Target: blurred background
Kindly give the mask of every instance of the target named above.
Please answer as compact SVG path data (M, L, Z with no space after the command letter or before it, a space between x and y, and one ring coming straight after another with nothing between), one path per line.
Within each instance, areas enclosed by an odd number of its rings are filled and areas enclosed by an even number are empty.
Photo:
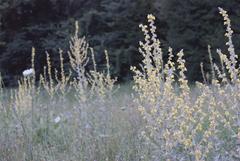
M204 70L209 73L210 65L207 46L211 44L214 62L219 62L215 49L220 48L224 51L226 51L225 27L221 16L218 12L218 7L221 7L228 11L234 32L233 40L235 44L236 53L240 47L240 0L186 0L182 1L176 0L0 0L0 71L6 86L14 86L24 70L31 67L31 48L36 47L36 73L41 74L46 63L46 50L50 55L54 68L59 68L60 62L58 51L60 47L64 51L65 64L65 68L68 69L68 54L70 37L74 32L74 27L75 21L79 21L80 29L80 36L85 36L90 45L95 51L98 68L101 70L105 68L104 50L107 49L110 56L111 70L112 76L117 76L120 83L132 80L132 74L129 69L131 65L138 65L141 59L138 53L138 43L143 39L143 35L138 26L142 23L146 23L146 17L150 12L156 16L156 23L158 35L161 41L164 52L164 59L166 59L168 47L172 47L175 54L180 50L184 49L188 69L187 76L190 81L202 81L202 77L200 69L200 62L204 62ZM91 63L87 67L91 69Z

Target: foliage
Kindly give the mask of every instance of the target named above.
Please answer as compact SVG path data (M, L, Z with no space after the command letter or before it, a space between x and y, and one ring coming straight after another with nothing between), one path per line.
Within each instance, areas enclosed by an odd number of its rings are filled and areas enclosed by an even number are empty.
M186 75L190 81L202 81L200 66L200 62L204 62L204 69L207 73L211 73L211 66L208 59L207 46L210 45L214 48L218 46L224 46L224 29L221 23L221 19L217 12L217 7L220 6L230 11L233 23L233 28L236 32L234 39L238 39L239 35L238 25L239 17L239 3L235 0L226 1L222 0L217 1L207 0L200 1L194 0L179 1L175 0L162 0L164 1L150 0L146 1L142 0L122 0L118 1L106 0L94 0L90 1L78 0L28 0L10 1L0 0L0 16L1 22L0 29L0 66L6 85L14 85L22 71L30 66L30 55L31 47L34 46L38 52L38 67L36 73L42 73L45 63L45 51L49 52L51 57L54 61L53 66L59 68L58 50L60 47L63 51L63 56L67 61L68 42L70 39L69 34L72 33L75 20L78 20L80 24L80 35L86 35L86 39L98 54L96 57L98 68L105 69L104 60L104 51L106 48L109 52L112 75L119 77L119 81L125 81L132 78L132 74L129 70L129 66L137 66L141 61L142 57L137 54L137 43L141 36L137 27L148 13L154 13L158 19L156 22L160 28L157 32L165 46L162 46L163 50L167 52L167 46L172 46L176 51L184 48L187 62L186 65L189 70ZM214 51L212 57L220 66L220 60ZM239 44L236 40L235 48L239 49ZM162 60L167 61L167 56L165 53ZM91 68L93 64L89 63L87 68ZM69 66L66 60L65 67ZM225 47L222 51L226 51Z
M131 64L137 63L140 59L134 55L137 51L135 46L140 35L136 26L143 20L143 15L145 15L151 10L146 10L154 1L145 2L141 0L135 1L124 0L118 2L106 0L96 1L86 1L72 0L74 1L62 0L57 1L53 0L36 1L38 0L30 0L28 1L16 1L16 3L12 3L9 1L4 2L4 9L2 13L2 19L1 34L0 41L5 45L0 45L0 61L1 71L6 79L5 82L14 83L16 79L12 76L19 76L23 70L30 66L30 62L29 59L31 47L34 46L38 52L38 67L36 73L42 73L45 63L45 51L49 52L54 60L53 66L57 67L59 63L58 54L58 50L60 47L63 51L63 57L67 59L68 43L70 39L68 35L74 30L69 27L74 25L75 20L78 20L80 24L80 32L84 34L91 45L98 54L96 60L99 65L99 68L104 69L104 54L103 52L106 48L109 52L112 66L110 70L114 76L121 76L120 79L125 80L130 74L128 69ZM136 11L135 8L139 8L141 12Z

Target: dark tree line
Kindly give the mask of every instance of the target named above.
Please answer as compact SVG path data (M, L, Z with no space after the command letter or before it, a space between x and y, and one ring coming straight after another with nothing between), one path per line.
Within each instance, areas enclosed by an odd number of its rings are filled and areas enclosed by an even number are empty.
M137 26L141 23L146 23L146 14L153 13L157 18L158 35L162 41L163 47L166 51L168 46L173 47L175 52L183 48L186 54L187 64L189 70L187 74L190 80L201 80L200 68L199 63L204 62L206 71L210 71L207 49L207 44L211 45L213 49L219 48L225 49L225 42L223 21L221 17L218 13L218 6L222 7L229 11L229 14L232 20L232 26L235 33L234 41L237 51L239 47L239 38L240 13L238 0L221 0L217 1L207 0L187 0L183 1L171 0L88 0L0 0L0 70L6 82L13 84L22 71L30 66L31 58L31 47L34 46L37 51L36 63L37 73L41 73L46 60L45 51L50 53L54 66L58 67L59 60L58 53L59 48L63 49L67 60L68 41L71 34L74 33L74 21L79 20L81 35L85 35L89 43L95 50L97 61L100 69L104 69L104 48L109 51L113 75L118 77L122 81L131 79L130 66L138 64L141 59L137 53L138 47L138 41L142 39L142 34ZM214 60L218 62L218 58L213 50ZM68 65L66 60L66 66Z

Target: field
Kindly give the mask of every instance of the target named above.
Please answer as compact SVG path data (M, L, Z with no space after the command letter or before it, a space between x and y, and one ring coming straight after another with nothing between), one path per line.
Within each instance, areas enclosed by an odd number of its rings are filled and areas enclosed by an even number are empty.
M140 42L139 52L143 58L141 67L132 67L131 69L134 74L133 83L122 85L115 85L116 79L111 77L108 54L106 50L106 71L98 71L93 52L84 38L78 38L78 26L76 22L76 31L71 40L69 55L72 72L77 76L73 77L71 73L65 71L62 62L60 72L52 69L50 56L47 54L47 66L37 82L34 70L35 54L35 48L32 49L32 68L24 71L18 87L13 89L6 89L1 84L0 97L0 160L7 161L130 161L150 161L165 160L169 161L186 160L192 161L213 160L231 161L240 160L240 71L237 61L238 56L235 52L232 40L233 33L228 15L223 9L219 8L220 13L223 17L226 30L228 53L224 53L218 48L217 52L221 61L220 66L213 62L210 47L209 48L209 57L212 67L212 72L210 77L202 70L204 82L196 82L190 86L185 74L187 70L185 66L184 53L183 49L175 54L170 47L168 53L168 62L163 62L161 45L156 34L155 19L154 15L148 15L148 25L139 25L145 37L144 41ZM84 68L90 60L93 64L93 69L88 71ZM61 50L58 57L63 62Z

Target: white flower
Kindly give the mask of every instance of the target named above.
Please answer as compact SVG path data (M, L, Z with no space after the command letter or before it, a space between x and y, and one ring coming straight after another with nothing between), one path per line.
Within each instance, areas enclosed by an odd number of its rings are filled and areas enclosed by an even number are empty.
M35 71L31 68L29 69L27 69L23 71L23 76L27 77L28 76L32 75L34 72Z
M54 120L55 123L59 123L61 119L60 116L57 116Z

